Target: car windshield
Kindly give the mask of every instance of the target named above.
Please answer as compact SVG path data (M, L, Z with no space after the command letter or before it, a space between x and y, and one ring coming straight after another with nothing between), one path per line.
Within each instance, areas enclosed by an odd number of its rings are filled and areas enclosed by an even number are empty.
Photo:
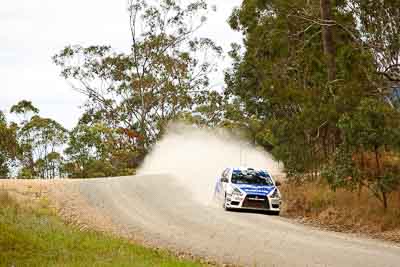
M236 170L232 173L231 183L236 184L242 184L257 185L272 186L273 184L271 177L267 174L263 172L246 171Z

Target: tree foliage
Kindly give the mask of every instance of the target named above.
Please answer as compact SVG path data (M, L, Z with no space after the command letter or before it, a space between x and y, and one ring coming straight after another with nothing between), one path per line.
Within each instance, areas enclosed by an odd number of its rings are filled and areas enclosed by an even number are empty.
M205 1L187 1L183 4L173 0L163 0L156 4L151 1L135 0L130 0L128 9L130 17L131 38L132 42L131 49L128 53L118 53L108 46L92 46L88 47L74 46L69 46L54 57L54 62L61 67L62 76L73 84L74 88L88 96L87 109L94 113L98 112L102 113L101 123L114 130L121 128L137 133L133 144L142 155L159 137L168 121L178 118L182 113L190 111L198 102L202 95L207 94L207 88L209 83L208 74L216 68L213 55L219 55L222 51L210 39L197 37L193 34L205 23L207 7Z
M21 159L23 167L21 176L25 176L27 178L35 177L46 178L53 178L62 176L61 169L62 160L61 156L62 148L67 139L67 130L61 126L58 122L48 118L43 118L37 115L35 115L21 127L18 134L22 151Z
M83 119L71 132L67 148L65 152L69 162L64 167L70 178L79 178L102 177L113 176L132 175L140 160L140 156L134 146L135 142L136 134L125 129L121 128L116 129L110 128L101 123L85 124Z
M7 177L10 173L10 168L12 164L16 159L18 151L18 144L16 136L16 128L14 124L9 125L6 120L4 113L0 111L0 177Z
M365 99L355 111L350 114L344 114L339 122L339 126L342 131L343 141L328 171L325 173L333 187L347 187L352 188L365 186L382 202L384 207L388 208L387 194L397 189L400 184L400 169L397 161L393 159L393 152L398 151L400 143L400 112L392 108L386 103L373 99Z

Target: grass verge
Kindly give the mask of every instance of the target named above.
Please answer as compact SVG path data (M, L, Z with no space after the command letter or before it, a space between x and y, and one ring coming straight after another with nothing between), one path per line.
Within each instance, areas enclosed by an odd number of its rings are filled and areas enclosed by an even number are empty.
M380 202L379 202L365 190L361 192L351 192L343 190L339 190L335 192L331 191L326 184L313 182L299 185L293 184L284 184L281 189L282 193L285 198L285 208L283 215L287 217L301 219L302 222L330 229L335 231L367 234L376 238L400 242L400 192L396 192L390 195L389 206L388 210L385 212Z
M6 190L0 190L0 266L131 266L135 267L158 266L204 266L197 262L182 260L163 251L155 250L132 244L127 241L96 232L82 232L73 226L64 224L48 207L46 201L42 201L33 207L21 204L14 200Z

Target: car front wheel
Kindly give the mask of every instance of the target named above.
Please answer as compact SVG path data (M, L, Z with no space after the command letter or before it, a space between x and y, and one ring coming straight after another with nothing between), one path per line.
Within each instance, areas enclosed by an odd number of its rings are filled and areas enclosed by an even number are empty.
M227 211L229 211L229 208L227 206L227 197L225 193L225 195L223 204L223 208Z

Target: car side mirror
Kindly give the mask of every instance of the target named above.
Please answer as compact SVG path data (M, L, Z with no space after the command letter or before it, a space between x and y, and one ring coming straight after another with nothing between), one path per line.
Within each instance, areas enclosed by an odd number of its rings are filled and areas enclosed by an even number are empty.
M276 181L275 184L277 187L281 186L281 182L280 181Z
M221 178L221 182L226 183L228 183L228 179L226 178Z

